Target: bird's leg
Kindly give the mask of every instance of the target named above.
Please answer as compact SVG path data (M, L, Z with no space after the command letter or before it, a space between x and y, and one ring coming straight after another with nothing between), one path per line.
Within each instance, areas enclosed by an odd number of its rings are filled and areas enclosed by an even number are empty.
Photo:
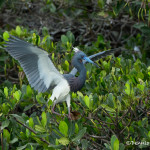
M59 115L62 115L54 111L55 105L56 105L56 101L55 100L52 108L52 113Z
M70 110L70 95L68 95L66 99L68 110L68 116L70 120L72 120Z
M70 110L70 105L68 108L68 116L70 120L72 120Z

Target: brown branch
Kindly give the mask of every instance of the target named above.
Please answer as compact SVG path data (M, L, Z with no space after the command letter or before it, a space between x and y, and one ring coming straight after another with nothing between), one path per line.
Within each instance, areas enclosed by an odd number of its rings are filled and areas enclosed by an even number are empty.
M31 128L21 122L14 117L17 122L29 130L35 134L36 134L38 133ZM39 138L41 141L49 145L50 143L44 139L43 138Z

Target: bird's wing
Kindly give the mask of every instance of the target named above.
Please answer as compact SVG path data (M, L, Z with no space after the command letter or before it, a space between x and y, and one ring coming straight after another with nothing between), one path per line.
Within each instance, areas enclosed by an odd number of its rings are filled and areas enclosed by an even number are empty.
M18 60L26 75L31 86L32 87L39 92L44 92L48 90L49 89L54 88L57 84L63 80L66 80L59 72L55 67L51 60L50 59L47 52L29 43L17 38L13 36L8 39L10 40L6 42L5 47L6 45L5 49L11 56L17 60Z
M120 50L120 48L115 48L117 49L113 49L105 51L100 52L90 56L88 57L92 60L95 61L102 58L112 54L115 53L115 52ZM76 67L75 69L74 67L71 72L68 74L76 75L77 71ZM83 61L84 65L87 61L85 60Z

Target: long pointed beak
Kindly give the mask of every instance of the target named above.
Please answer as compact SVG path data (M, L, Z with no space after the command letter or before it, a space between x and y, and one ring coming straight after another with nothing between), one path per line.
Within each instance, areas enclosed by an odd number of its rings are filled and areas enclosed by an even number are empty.
M99 68L101 68L89 58L88 57L84 57L82 58L88 62L93 64Z

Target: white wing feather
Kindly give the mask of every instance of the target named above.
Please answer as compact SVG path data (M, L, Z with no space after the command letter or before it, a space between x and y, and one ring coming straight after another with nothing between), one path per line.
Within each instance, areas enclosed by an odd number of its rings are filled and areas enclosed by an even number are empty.
M44 92L48 90L49 88L51 89L58 85L60 83L65 83L68 88L67 81L59 72L51 61L49 57L47 52L29 43L19 39L15 37L12 38L9 38L9 40L5 46L6 46L5 50L13 57L17 60L18 60L26 75L31 86L32 87L39 92Z

